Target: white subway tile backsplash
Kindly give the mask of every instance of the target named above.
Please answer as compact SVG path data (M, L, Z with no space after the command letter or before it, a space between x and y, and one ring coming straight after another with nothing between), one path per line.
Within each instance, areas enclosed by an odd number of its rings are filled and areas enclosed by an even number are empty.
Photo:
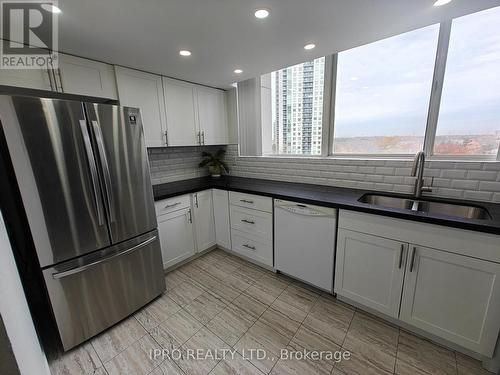
M462 179L466 177L467 171L465 170L442 170L441 175L441 177L445 178L456 179Z
M490 171L495 171L500 172L500 162L486 162L484 163L483 164L483 170Z
M500 192L500 182L495 182L481 181L479 184L479 190L486 191Z
M405 160L313 158L281 157L239 157L237 145L227 146L226 159L232 174L236 176L295 182L411 194L413 190L415 178L410 176L412 161ZM425 185L429 185L433 176L433 192L428 195L484 201L500 202L500 162L470 162L426 161ZM221 147L215 146L205 147L181 147L148 149L152 179L154 184L204 176L208 174L207 168L198 168L198 164L201 160L201 152L205 150L212 152Z
M376 169L375 173L385 175L394 175L395 172L395 168L391 167L376 167Z
M451 187L455 189L470 190L474 190L478 189L479 181L475 180L452 180L451 185Z
M464 198L470 200L487 201L491 201L492 199L493 194L492 192L472 191L465 191Z
M480 171L472 170L468 172L468 176L466 176L470 179L488 181L496 181L499 175L499 173L494 171Z

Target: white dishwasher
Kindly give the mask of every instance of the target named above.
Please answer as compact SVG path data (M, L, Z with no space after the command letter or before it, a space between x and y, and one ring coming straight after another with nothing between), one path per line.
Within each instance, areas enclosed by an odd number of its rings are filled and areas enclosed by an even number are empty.
M274 230L275 268L279 271L313 285L326 291L333 292L334 257L335 249L337 210L332 208L322 207L274 199Z

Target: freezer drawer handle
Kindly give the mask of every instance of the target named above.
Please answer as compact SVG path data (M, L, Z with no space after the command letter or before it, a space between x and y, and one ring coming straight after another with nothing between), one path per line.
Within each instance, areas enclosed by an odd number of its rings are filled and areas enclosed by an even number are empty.
M91 145L90 138L87 127L87 124L85 120L79 120L82 135L84 143L84 147L86 152L89 166L93 192L94 197L94 201L99 225L101 226L104 224L103 213L101 209L100 196L98 181L97 167L96 166L94 157L91 150Z
M88 264L80 267L75 268L65 271L55 273L51 274L54 279L59 279L68 276L83 272L98 265L109 261L113 259L127 254L131 252L147 245L155 241L158 237L154 236L122 252L117 253L112 255L108 257Z
M251 204L254 204L254 201L251 200L241 199L240 198L240 202Z
M242 246L252 250L256 250L255 246L247 245L249 244L243 244Z
M240 220L245 223L251 224L255 224L255 221L244 219Z

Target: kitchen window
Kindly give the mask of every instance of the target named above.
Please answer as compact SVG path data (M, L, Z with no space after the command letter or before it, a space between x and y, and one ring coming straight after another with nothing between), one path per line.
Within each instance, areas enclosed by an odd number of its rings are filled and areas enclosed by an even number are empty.
M445 72L435 139L433 149L435 155L454 155L458 156L469 155L498 155L500 140L500 7L492 9L453 20L452 24Z
M265 75L246 84L252 91L251 100L243 113L250 114L243 130L240 123L240 140L243 133L247 142L240 142L240 151L246 149L253 151L241 155L270 155L365 157L410 157L422 149L434 159L461 160L500 160L500 54L500 6L438 24L429 26L304 63L285 68ZM254 117L255 97L260 98L260 119ZM255 122L262 124L257 137L253 132ZM241 97L248 97L245 90L241 90Z
M274 155L284 154L305 155L320 155L323 123L323 94L324 88L325 56L317 59L282 69L263 76L261 80L267 83L262 83L262 87L270 87L270 95L267 90L264 97L270 102L270 107L263 105L262 117L272 120L263 122L271 125L271 138L268 146L263 145L263 154Z
M424 140L434 68L439 29L439 25L434 25L342 52L338 54L333 149L334 154L413 154L422 149Z

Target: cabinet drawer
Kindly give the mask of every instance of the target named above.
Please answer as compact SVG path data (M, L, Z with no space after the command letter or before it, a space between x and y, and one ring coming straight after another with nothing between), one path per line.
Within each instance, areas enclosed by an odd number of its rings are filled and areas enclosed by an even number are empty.
M273 258L272 241L267 241L255 236L253 236L238 230L232 229L231 232L232 246L232 250L244 256L255 260L271 267L273 266Z
M185 208L190 208L190 195L183 195L181 196L173 197L155 202L156 217Z
M267 240L272 240L272 214L233 205L230 206L231 228L260 237Z
M272 213L272 198L255 195L235 192L229 192L229 200L231 204L239 206L258 210L267 212Z

